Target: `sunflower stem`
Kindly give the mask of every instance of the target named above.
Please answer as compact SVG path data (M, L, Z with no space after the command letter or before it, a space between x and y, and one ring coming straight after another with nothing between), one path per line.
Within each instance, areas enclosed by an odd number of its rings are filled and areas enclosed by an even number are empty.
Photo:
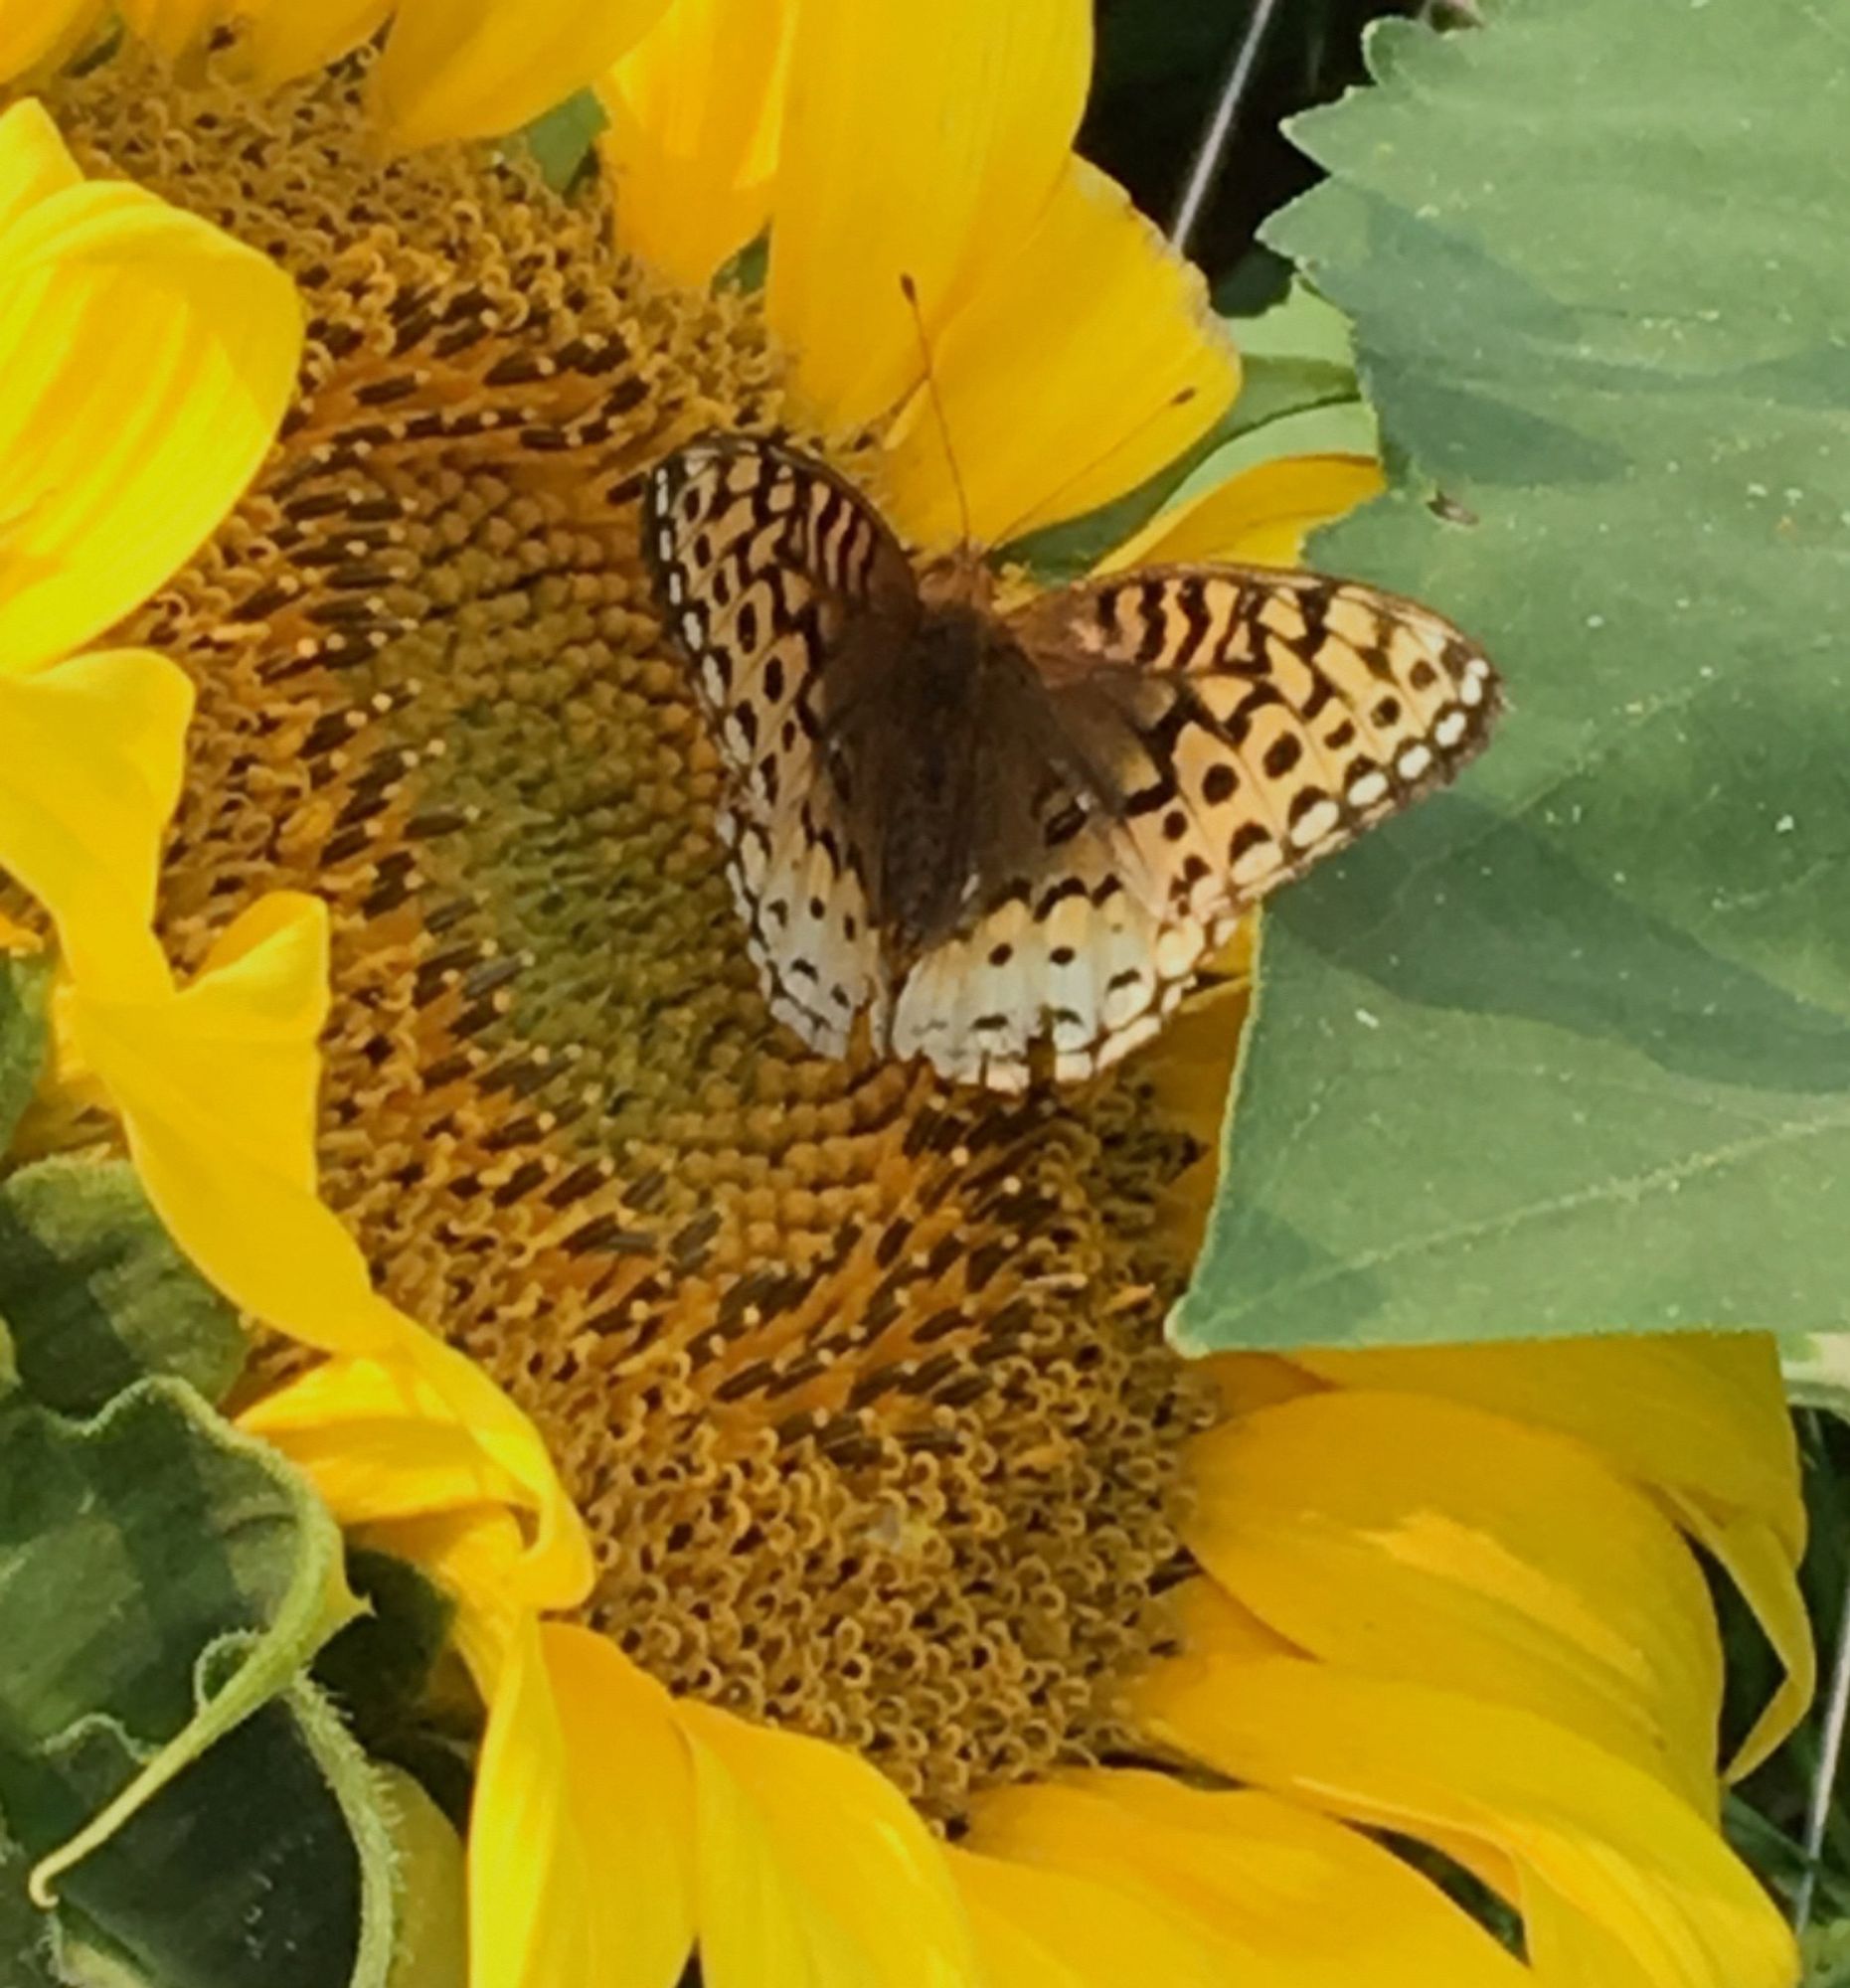
M1794 1929L1802 1934L1811 1916L1833 1791L1850 1708L1850 1576L1846 1576L1819 1748L1810 1794L1803 1839L1804 1865L1793 1901L1792 1915Z
M1224 163L1239 106L1248 88L1261 47L1276 5L1276 0L1255 0L1245 33L1234 54L1211 120L1194 157L1170 229L1170 239L1177 249L1184 253Z

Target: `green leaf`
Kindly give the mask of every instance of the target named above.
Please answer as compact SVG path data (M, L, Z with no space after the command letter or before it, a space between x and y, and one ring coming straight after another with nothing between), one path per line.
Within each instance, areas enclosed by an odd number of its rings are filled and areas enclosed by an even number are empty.
M1827 1925L1811 1927L1806 1933L1802 1943L1804 1966L1803 1980L1804 1988L1850 1988L1850 1920L1840 1920Z
M1850 784L1843 745L1850 667L1839 623L1850 529L1850 267L1835 161L1850 96L1837 29L1823 12L1721 5L1675 18L1656 0L1556 0L1550 7L1497 7L1484 31L1449 35L1385 24L1370 44L1381 85L1300 121L1296 134L1333 176L1267 231L1354 323L1360 367L1392 446L1440 479L1453 523L1436 518L1418 478L1319 539L1315 563L1425 599L1472 629L1505 669L1513 707L1490 750L1459 783L1282 898L1267 926L1223 1185L1202 1263L1171 1329L1182 1348L1489 1338L1603 1329L1765 1325L1810 1330L1841 1322L1850 1258L1841 1183L1850 1173ZM1639 77L1658 110L1639 116Z
M298 1684L254 1714L161 1790L99 1849L66 1876L51 1921L65 1977L125 1988L385 1988L391 1963L396 1856L381 1781L326 1708ZM76 1813L94 1805L135 1766L135 1752L107 1722L92 1722L58 1753L58 1790Z
M397 1557L362 1549L348 1550L346 1580L364 1608L317 1653L311 1674L370 1755L408 1769L459 1823L466 1817L475 1747L480 1736L479 1710L470 1695L460 1709L431 1690L433 1674L447 1645L455 1604L420 1570Z
M460 1834L412 1775L387 1767L380 1775L390 1800L389 1814L399 1879L394 1951L388 1988L463 1988L467 1980L467 1899L465 1854Z
M1359 399L1351 331L1345 316L1302 281L1294 281L1284 298L1256 316L1228 321L1242 360L1242 389L1216 433L1219 441L1245 434L1280 416Z
M0 1153L9 1146L20 1119L43 1077L49 1054L47 1011L51 981L50 965L41 959L0 957Z
M134 1384L87 1423L73 1421L15 1396L0 1407L0 1809L38 1859L34 1884L44 1887L102 1843L179 1772L292 1680L353 1606L340 1579L339 1531L304 1481L267 1447L236 1432L182 1383L156 1378ZM100 1719L119 1731L148 1757L67 1841L70 1812L39 1807L51 1751Z
M53 1961L54 1927L29 1900L25 1888L31 1856L0 1827L0 1979L13 1988L58 1988L59 1978Z
M235 1312L178 1253L125 1162L54 1158L23 1169L0 1182L0 1317L10 1332L20 1381L41 1405L72 1414L94 1413L128 1384L148 1374L165 1374L187 1382L210 1401L221 1400L241 1370L247 1345Z
M594 91L588 88L579 91L524 127L520 135L533 155L548 186L561 193L571 190L582 176L595 169L594 142L608 120Z

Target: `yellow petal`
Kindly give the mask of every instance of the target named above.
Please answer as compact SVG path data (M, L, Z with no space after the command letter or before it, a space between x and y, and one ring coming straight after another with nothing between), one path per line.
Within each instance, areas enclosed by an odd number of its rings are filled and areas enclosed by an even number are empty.
M1305 1651L1346 1668L1440 1686L1540 1713L1660 1774L1695 1806L1713 1812L1719 1796L1712 1750L1721 1698L1722 1653L1708 1592L1694 1557L1653 1501L1571 1442L1489 1413L1417 1396L1332 1391L1304 1397L1231 1422L1198 1439L1189 1452L1192 1500L1184 1538L1202 1565L1270 1626Z
M235 52L243 73L257 89L267 89L334 61L371 38L392 12L394 0L320 0L309 6L301 0L268 0L254 6L244 0L240 7L242 34Z
M454 139L489 136L515 130L595 80L656 23L668 0L525 0L518 6L499 0L399 0L384 53L373 73L374 104L395 144L409 148Z
M1163 1988L1227 1988L1226 1956L1175 1916L1110 1883L1024 1862L951 1849L945 1853L971 1922L984 1980L1004 1988L1117 1988L1143 1980Z
M1815 1685L1815 1655L1795 1575L1806 1538L1794 1439L1785 1407L1774 1341L1763 1333L1595 1336L1541 1343L1298 1355L1299 1366L1342 1387L1406 1389L1489 1408L1528 1423L1556 1429L1586 1443L1661 1498L1667 1510L1711 1552L1737 1581L1785 1667L1785 1678L1728 1767L1736 1779L1767 1755L1802 1717Z
M429 1513L522 1501L520 1483L497 1466L466 1426L451 1417L434 1390L406 1364L331 1358L254 1403L238 1417L241 1428L265 1440L311 1477L321 1498L344 1528Z
M769 218L795 13L794 0L676 0L656 26L611 70L598 88L611 122L598 141L601 159L614 184L616 234L623 246L687 288L704 287L725 260L759 234Z
M1230 1775L1385 1829L1483 1843L1510 1859L1528 1931L1548 1955L1540 1981L1647 1988L1789 1988L1797 1966L1789 1934L1767 1897L1710 1824L1659 1780L1575 1732L1523 1710L1478 1702L1453 1691L1355 1674L1299 1659L1200 1657L1161 1666L1134 1689L1134 1710L1151 1733ZM1592 1953L1623 1957L1630 1971L1575 1972L1563 1956Z
M1217 1978L1247 1988L1521 1988L1527 1972L1437 1889L1385 1849L1322 1815L1255 1791L1207 1792L1154 1773L1108 1770L1070 1776L1055 1784L1018 1786L977 1801L971 1841L1005 1855L1124 1888L1140 1901L1182 1919L1221 1958ZM1121 1979L1163 1979L1135 1972Z
M0 8L0 83L12 81L36 69L54 67L63 57L77 52L102 18L105 8L104 0L10 0ZM0 204L7 198L4 160L0 160Z
M590 1927L585 1905L591 1884L588 1845L579 1838L569 1786L571 1749L545 1657L538 1617L525 1616L516 1623L499 1668L478 1762L467 1838L470 1988L592 1988Z
M1222 415L1238 389L1239 365L1232 343L1210 309L1201 273L1175 253L1114 183L1082 160L1073 159L1015 252L984 267L979 283L931 335L932 368L975 542L990 546L1089 511L1139 485L1200 437ZM922 390L907 404L888 437L884 490L901 535L923 548L944 548L963 536L956 489L929 395Z
M567 1742L568 1780L576 1840L585 1847L588 1883L580 1907L589 1923L593 1988L671 1988L680 1978L694 1939L694 1817L692 1768L667 1693L601 1635L565 1624L545 1624L541 1630L543 1651Z
M590 1580L589 1548L537 1432L522 1412L470 1362L378 1297L359 1247L317 1194L314 1146L320 1032L327 1010L327 911L318 899L276 892L244 913L215 945L200 976L182 991L167 981L95 987L74 978L62 1009L78 1054L122 1118L131 1155L149 1200L179 1245L218 1289L258 1320L324 1351L368 1357L402 1369L418 1412L462 1428L520 1491L538 1526L525 1575L533 1602L566 1606L581 1599ZM453 1489L460 1451L433 1434L448 1463L436 1480ZM430 1481L417 1473L401 1486L406 1499Z
M1671 1510L1726 1571L1748 1602L1784 1668L1784 1678L1741 1742L1727 1769L1729 1779L1739 1780L1766 1759L1798 1725L1810 1705L1816 1683L1816 1661L1809 1618L1797 1579L1796 1561L1772 1527L1751 1514L1722 1518L1692 1497L1672 1492L1668 1497Z
M969 1929L938 1843L893 1785L858 1756L821 1741L757 1726L706 1706L683 1702L675 1710L695 1758L699 1950L707 1988L968 1988L975 1967Z
M902 273L913 279L927 330L934 335L986 265L1013 255L1060 181L1084 102L1091 67L1091 10L1084 0L944 0L926 9L904 0L803 0L792 50L788 103L774 197L767 303L770 325L791 356L796 388L825 427L851 429L890 410L922 378L917 330L900 285ZM1016 339L1043 345L1044 319L1010 327Z
M525 1549L520 1527L506 1506L488 1505L470 1509L431 1511L409 1517L383 1519L352 1529L356 1543L407 1561L438 1585L456 1608L448 1634L484 1701L494 1705L535 1610L510 1591Z
M595 1567L584 1524L562 1484L541 1436L527 1415L464 1354L395 1313L413 1336L401 1343L400 1356L429 1389L431 1404L458 1420L506 1476L521 1487L522 1502L536 1520L533 1537L511 1578L511 1591L523 1604L556 1610L579 1605L590 1590Z
M1200 1148L1197 1158L1163 1187L1157 1200L1158 1240L1167 1243L1178 1266L1193 1264L1204 1239L1218 1183L1227 1103L1238 1052L1250 1008L1259 917L1245 919L1215 965L1230 977L1208 984L1192 995L1156 1042L1137 1055L1128 1075L1149 1086L1152 1106L1163 1122L1188 1134Z
M18 217L52 195L82 183L82 177L50 115L36 98L28 98L8 108L0 117L0 240ZM5 37L17 34L14 11L9 10L0 29L0 62L11 45ZM59 24L60 10L53 5L37 15L39 23ZM0 74L14 73L0 67Z
M1592 1445L1621 1471L1651 1486L1684 1490L1719 1515L1746 1510L1766 1519L1796 1561L1804 1545L1804 1520L1794 1438L1784 1406L1775 1347L1770 1335L1748 1333L1588 1336L1539 1342L1293 1355L1310 1372L1350 1388L1384 1388L1471 1403L1530 1424L1557 1429Z
M181 1247L224 1295L262 1321L325 1350L378 1353L398 1342L399 1326L374 1297L360 1251L315 1194L314 1130L319 1062L317 1039L327 1006L327 913L319 900L278 892L237 919L190 987L91 988L79 978L71 989L69 1016L78 1051L111 1096L148 1198Z
M566 1608L582 1602L595 1574L588 1535L531 1420L471 1361L391 1308L379 1303L375 1315L394 1332L387 1360L334 1358L257 1401L240 1416L241 1426L272 1443L311 1476L322 1498L344 1527L375 1527L460 1514L469 1575L449 1581L459 1592L491 1589L521 1607ZM476 1524L488 1504L510 1507L532 1516L535 1536L506 1566L483 1556L485 1538ZM447 1528L413 1536L421 1555L460 1551ZM493 1539L520 1538L496 1528Z
M179 667L149 651L125 650L87 654L30 676L0 675L0 737L6 741L7 775L0 787L0 864L51 911L72 970L101 984L161 983L165 969L149 932L162 838L181 789L186 729L193 705L192 687Z
M116 9L128 29L171 62L202 42L214 27L221 25L232 11L227 0L115 0Z
M1158 516L1099 564L1101 573L1168 563L1226 562L1290 568L1302 564L1304 538L1309 531L1340 516L1379 493L1386 485L1379 463L1368 455L1328 453L1276 457L1239 472Z
M600 1636L519 1614L505 1623L503 1644L485 1670L491 1709L477 1773L468 1835L470 1988L670 1988L680 1975L692 1940L692 1792L689 1760L666 1694Z
M292 385L301 339L301 312L289 278L263 257L207 225L122 182L65 185L17 212L0 237L0 666L16 672L70 652L138 603L203 542L236 500L268 448Z

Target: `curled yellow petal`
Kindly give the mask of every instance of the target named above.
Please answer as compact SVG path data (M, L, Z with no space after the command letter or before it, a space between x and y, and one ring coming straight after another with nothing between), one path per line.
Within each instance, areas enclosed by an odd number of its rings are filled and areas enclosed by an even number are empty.
M1102 572L1170 563L1224 562L1294 568L1302 563L1307 532L1340 516L1379 493L1386 485L1379 463L1371 456L1357 452L1277 456L1243 470L1163 512L1099 564Z
M119 1112L142 1186L176 1242L216 1287L252 1316L325 1350L378 1354L397 1342L400 1330L373 1295L364 1260L338 1221L316 1198L313 1142L319 1066L317 1039L327 1006L327 912L319 900L280 892L259 902L230 927L191 986L72 984L66 1011L77 1049Z
M6 740L7 774L0 786L0 865L46 907L57 925L66 959L78 974L103 984L163 983L164 966L149 934L162 837L179 794L193 690L181 669L147 650L89 653L28 676L0 673L0 736Z
M367 1358L397 1370L402 1411L466 1431L537 1519L537 1532L523 1576L535 1604L570 1605L583 1597L591 1577L589 1547L536 1429L479 1368L377 1296L358 1245L317 1195L314 1146L320 1030L327 1011L327 911L318 899L277 892L252 907L226 931L192 985L177 991L165 974L127 986L73 979L62 1009L77 1056L119 1113L141 1184L175 1241L213 1284L252 1317L324 1351ZM465 1451L453 1437L433 1431L405 1452L407 1471L383 1490L374 1430L361 1427L346 1496L366 1494L403 1508L454 1502ZM480 1486L491 1493L500 1481L484 1474Z
M1303 1659L1203 1656L1159 1666L1134 1690L1134 1709L1153 1734L1232 1776L1369 1824L1450 1844L1476 1842L1506 1859L1541 1981L1631 1988L1789 1988L1797 1970L1792 1941L1773 1905L1708 1821L1655 1777L1572 1730L1523 1710L1480 1702L1451 1690L1356 1674ZM1575 1971L1575 1956L1607 1962L1601 1972Z
M301 0L241 0L241 36L235 52L242 69L257 88L267 89L338 59L371 38L392 12L393 0L318 0L316 5L304 5Z
M1731 1780L1739 1780L1770 1756L1804 1718L1816 1687L1816 1658L1810 1623L1792 1555L1770 1524L1746 1513L1723 1519L1688 1495L1671 1493L1668 1505L1737 1584L1784 1668L1783 1679L1741 1741L1726 1770Z
M105 0L10 0L0 8L0 82L10 82L37 69L54 67L61 58L77 52L101 21L106 11ZM0 204L5 200L4 162L0 160Z
M123 182L59 184L41 157L34 182L42 196L16 207L0 239L0 669L21 670L69 653L134 606L196 550L239 496L269 446L295 376L302 315L291 282L274 264L206 224Z
M116 10L129 30L171 62L197 46L235 10L226 0L115 0Z
M1254 1988L1351 1988L1359 1979L1379 1988L1521 1988L1527 1972L1437 1889L1381 1846L1316 1812L1256 1791L1208 1792L1153 1773L1113 1770L1074 1775L1052 1785L1019 1785L978 1801L971 1841L1008 1857L1112 1885L1188 1927L1218 1959L1212 1978ZM1118 1979L1164 1979L1138 1971Z
M336 1518L347 1528L408 1529L394 1549L438 1569L445 1583L472 1609L563 1608L578 1605L589 1591L595 1574L588 1535L532 1422L473 1362L375 1297L369 1320L383 1335L383 1358L333 1358L249 1407L240 1425L269 1442L305 1471ZM512 1522L516 1511L531 1521L530 1540Z
M1184 1536L1203 1568L1293 1645L1343 1668L1454 1689L1474 1698L1523 1707L1584 1735L1663 1779L1695 1807L1713 1814L1719 1797L1712 1750L1721 1698L1722 1656L1708 1591L1694 1557L1657 1505L1572 1442L1483 1411L1416 1396L1328 1391L1261 1409L1201 1436L1190 1451L1192 1502Z
M428 1513L521 1502L520 1483L498 1467L465 1425L448 1413L440 1398L409 1365L337 1357L309 1370L251 1406L237 1419L247 1432L260 1436L311 1477L321 1498L344 1527L368 1525Z
M64 143L51 116L36 98L27 98L0 113L0 241L17 218L46 198L82 183L82 175ZM0 36L12 27L12 12L8 10ZM42 18L56 22L59 10L53 7ZM0 38L0 53L8 45Z
M767 307L771 327L790 355L796 389L824 426L851 430L893 408L921 377L918 334L899 279L909 275L933 338L988 264L1012 256L1061 181L1086 95L1091 68L1091 10L1084 0L943 0L928 9L903 0L808 0L799 8L773 209ZM1011 326L1014 338L1041 344L1045 319Z
M838 1746L757 1726L696 1703L679 1703L675 1713L691 1746L695 1765L698 1924L703 1975L710 1988L967 1988L975 1970L969 1928L938 1843L897 1789L868 1763Z
M769 218L795 10L794 0L676 0L660 21L606 74L598 91L611 120L597 143L614 188L617 237L624 247L688 288L704 287L725 260L758 234Z
M374 104L393 142L408 149L446 140L490 136L514 130L594 81L656 23L668 0L399 0L383 55L373 74Z
M1722 1563L1744 1593L1784 1665L1786 1676L1729 1767L1737 1777L1766 1757L1803 1715L1815 1681L1815 1655L1795 1574L1806 1539L1793 1433L1785 1406L1774 1341L1764 1333L1592 1336L1536 1343L1300 1354L1296 1364L1323 1380L1354 1389L1404 1389L1479 1406L1575 1437L1659 1497L1669 1512Z
M975 542L990 546L1084 513L1140 484L1199 438L1222 414L1238 391L1239 365L1232 343L1209 307L1204 280L1132 206L1122 189L1083 160L1071 159L1013 251L985 263L976 286L950 308L931 338L932 367ZM908 403L887 438L886 496L897 526L916 545L936 549L957 541L961 527L956 490L931 397L922 390ZM880 259L877 251L863 251L862 268Z
M524 1541L518 1521L506 1505L492 1504L471 1508L447 1509L380 1519L352 1528L358 1543L409 1562L439 1587L456 1608L448 1634L485 1703L495 1704L536 1611L512 1592L513 1578L524 1555Z
M534 1518L535 1532L509 1581L511 1593L526 1606L554 1609L577 1606L590 1589L595 1570L585 1526L563 1486L540 1434L525 1412L468 1357L395 1312L408 1337L400 1342L398 1355L428 1388L430 1410L454 1417L521 1491L521 1502Z

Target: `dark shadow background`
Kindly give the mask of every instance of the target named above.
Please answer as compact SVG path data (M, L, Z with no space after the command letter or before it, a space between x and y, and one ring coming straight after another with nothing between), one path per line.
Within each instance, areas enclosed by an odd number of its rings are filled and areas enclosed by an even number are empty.
M1191 164L1254 13L1254 0L1094 0L1097 42L1093 86L1079 145L1082 151L1125 186L1146 214L1168 230ZM1237 279L1233 296L1222 289L1253 246L1259 223L1315 181L1315 168L1281 133L1280 122L1304 108L1333 100L1365 77L1360 45L1367 23L1380 16L1420 14L1418 0L1277 0L1241 103L1218 181L1193 238L1190 251L1208 272L1225 307L1250 308L1265 301L1283 276L1262 252Z

